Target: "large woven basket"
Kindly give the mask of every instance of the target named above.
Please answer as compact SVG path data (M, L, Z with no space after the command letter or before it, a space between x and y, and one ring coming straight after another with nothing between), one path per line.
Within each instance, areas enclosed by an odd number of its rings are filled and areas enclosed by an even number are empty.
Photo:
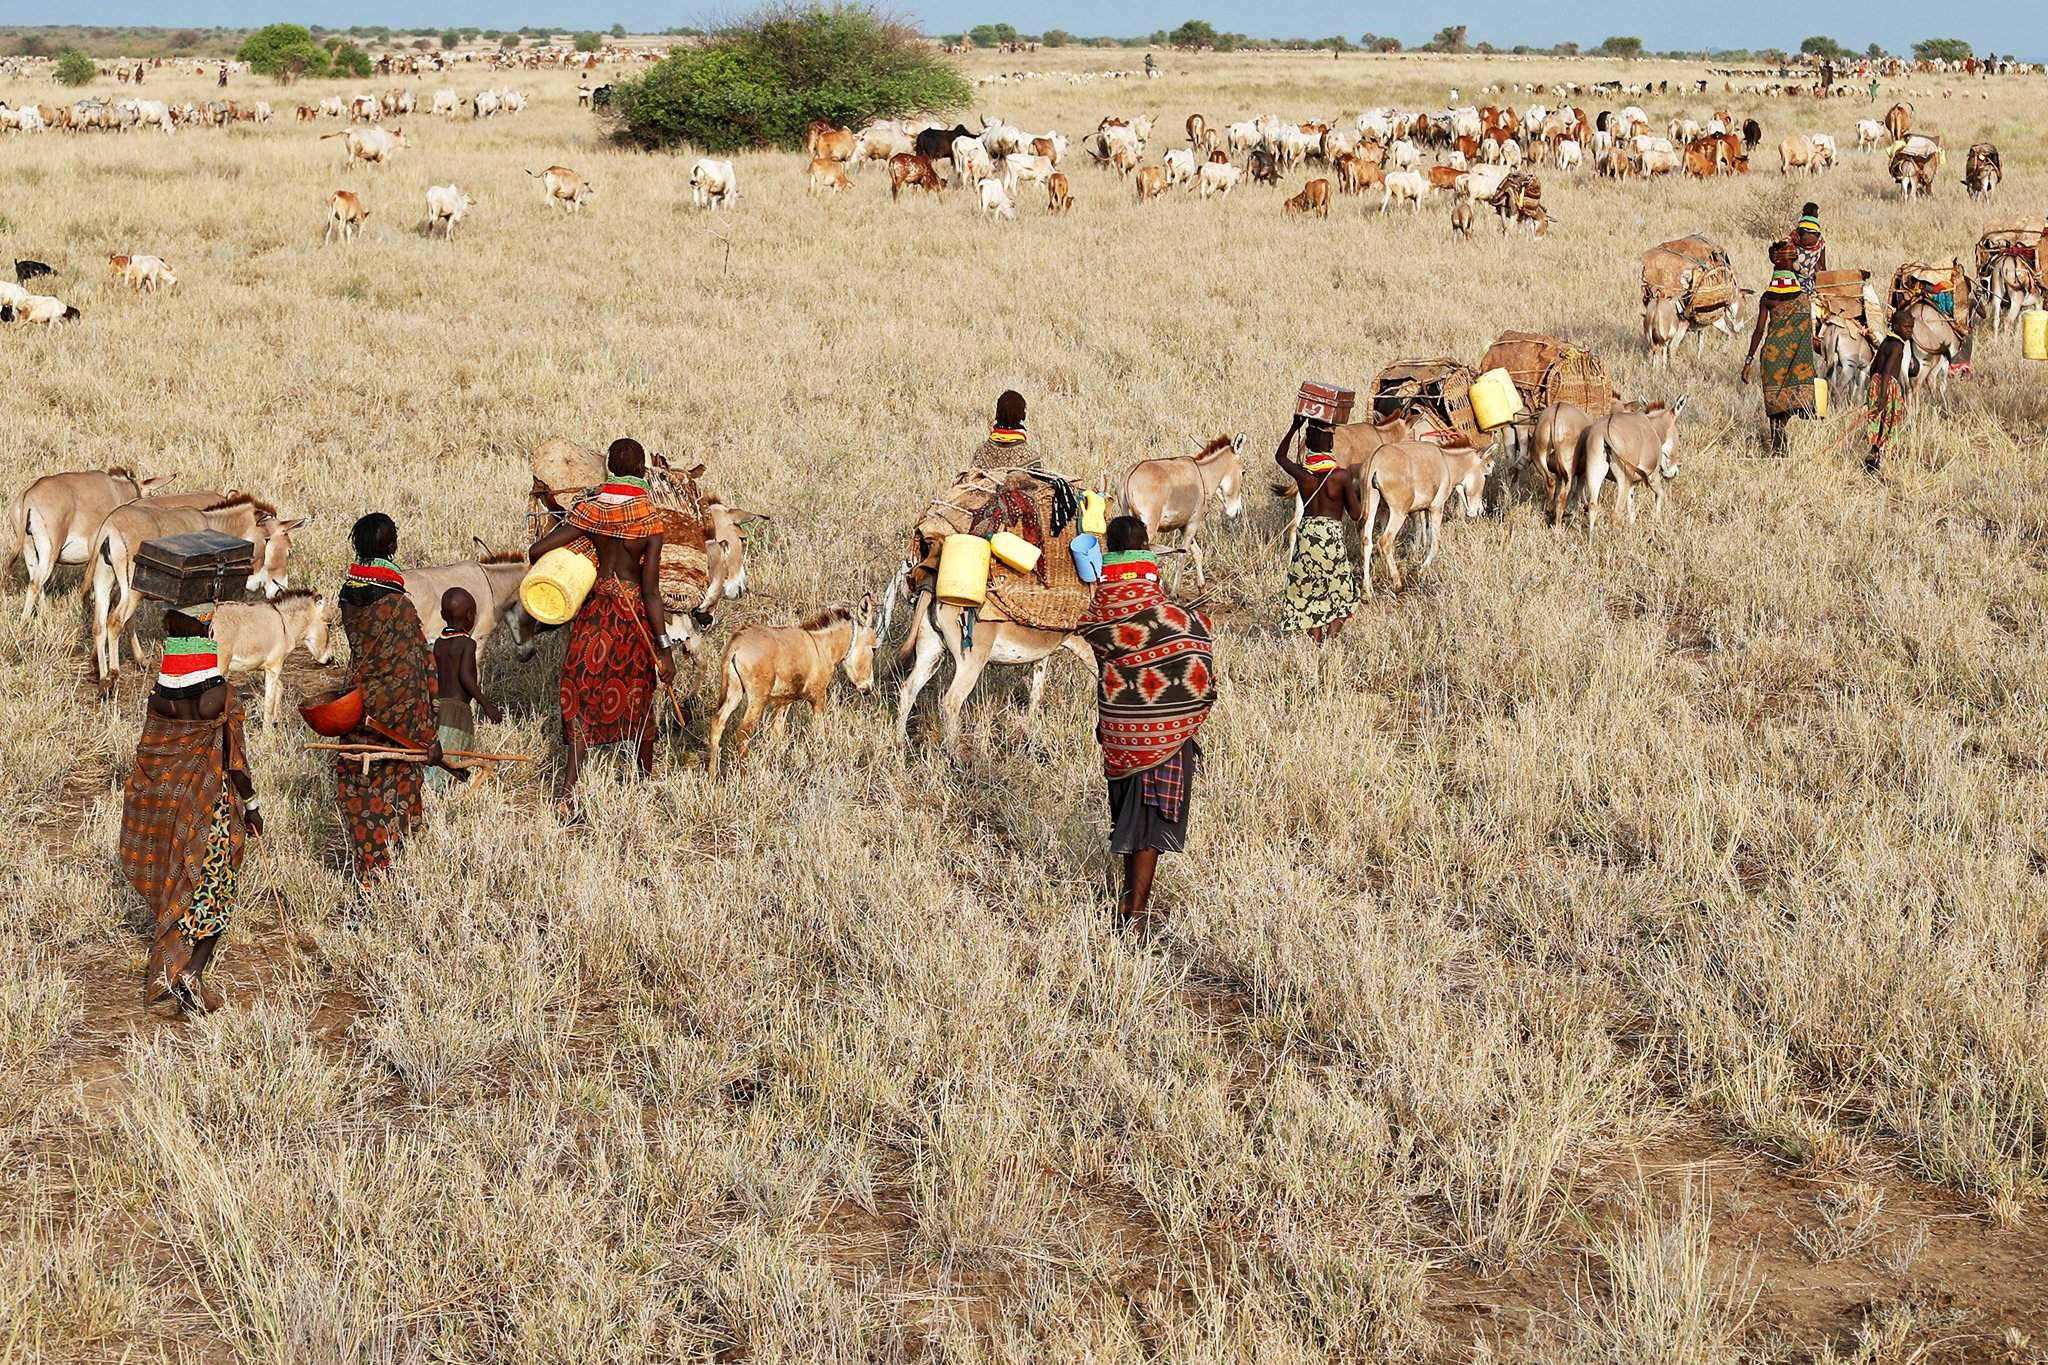
M989 521L982 513L1000 490L1022 491L1030 498L1044 540L1038 569L1023 575L998 563L991 570L987 600L979 614L983 620L1005 620L1047 631L1071 631L1092 601L1093 587L1080 581L1072 559L1071 542L1080 529L1076 518L1055 533L1051 530L1054 495L1049 485L1021 471L970 470L930 505L910 534L909 558L927 577L936 567L938 550L946 535L1008 528Z

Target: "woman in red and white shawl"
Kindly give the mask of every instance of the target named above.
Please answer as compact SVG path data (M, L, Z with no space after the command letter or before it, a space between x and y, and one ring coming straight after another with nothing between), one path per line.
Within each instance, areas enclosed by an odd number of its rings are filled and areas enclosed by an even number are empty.
M1110 853L1124 857L1124 887L1117 910L1118 925L1147 928L1150 893L1159 853L1184 851L1199 753L1196 737L1215 699L1210 623L1200 612L1168 601L1161 587L1157 562L1148 553L1146 528L1141 519L1124 515L1107 525L1104 574L1077 629L1093 650L1100 669L1097 736L1103 752L1111 820Z

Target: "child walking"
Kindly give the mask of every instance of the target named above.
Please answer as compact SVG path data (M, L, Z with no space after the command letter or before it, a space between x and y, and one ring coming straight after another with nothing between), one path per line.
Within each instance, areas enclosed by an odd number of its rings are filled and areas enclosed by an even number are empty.
M479 710L493 724L502 720L502 710L481 691L477 673L475 643L472 634L476 618L476 606L472 595L461 587L451 587L442 595L441 610L444 628L433 649L439 681L437 710L438 740L444 753L468 750L475 730L474 712ZM430 788L447 789L455 779L445 768L434 767L425 775Z

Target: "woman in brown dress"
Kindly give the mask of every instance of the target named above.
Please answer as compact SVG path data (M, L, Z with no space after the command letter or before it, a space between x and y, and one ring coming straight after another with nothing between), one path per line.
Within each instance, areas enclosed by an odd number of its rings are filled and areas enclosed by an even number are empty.
M379 511L362 517L350 532L355 554L339 597L341 620L351 646L351 684L363 690L364 722L344 742L391 747L397 744L426 751L429 764L442 761L434 714L436 673L418 613L405 592L403 573L396 564L397 534L392 519ZM422 816L423 765L391 761L369 762L338 756L335 771L340 820L352 844L358 879L366 882L387 867L394 849Z

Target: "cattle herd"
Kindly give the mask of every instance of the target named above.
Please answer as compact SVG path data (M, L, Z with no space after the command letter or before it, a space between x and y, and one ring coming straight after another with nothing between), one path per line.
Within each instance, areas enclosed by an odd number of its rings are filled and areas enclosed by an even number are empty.
M1552 223L1537 172L1570 177L1585 173L1616 181L1748 175L1753 157L1773 153L1779 175L1815 176L1837 167L1841 153L1835 134L1818 130L1786 133L1765 150L1766 131L1755 117L1738 120L1725 107L1655 119L1637 102L1591 112L1582 104L1535 101L1525 104L1454 105L1433 111L1377 107L1344 119L1291 120L1269 113L1222 123L1195 112L1163 138L1154 115L1106 116L1081 138L1020 128L997 116L981 115L979 129L927 119L883 119L855 129L817 120L805 132L811 194L850 192L861 166L885 166L890 195L961 188L987 218L1015 220L1021 188L1034 186L1051 214L1064 214L1076 203L1068 153L1078 145L1088 165L1113 175L1145 203L1180 188L1205 200L1229 195L1243 185L1277 187L1287 175L1303 175L1299 189L1279 200L1285 212L1327 218L1335 197L1360 197L1383 214L1403 206L1416 213L1438 195L1449 200L1454 233L1469 235L1476 205L1491 208L1503 227L1544 237ZM1908 199L1929 193L1944 155L1939 139L1912 131L1912 105L1897 104L1883 117L1857 120L1853 146L1865 153L1890 152L1889 176ZM1964 183L1973 197L1990 197L2000 176L1995 148L1987 159L1973 158ZM1641 87L1602 86L1552 88L1552 97L1643 92Z

